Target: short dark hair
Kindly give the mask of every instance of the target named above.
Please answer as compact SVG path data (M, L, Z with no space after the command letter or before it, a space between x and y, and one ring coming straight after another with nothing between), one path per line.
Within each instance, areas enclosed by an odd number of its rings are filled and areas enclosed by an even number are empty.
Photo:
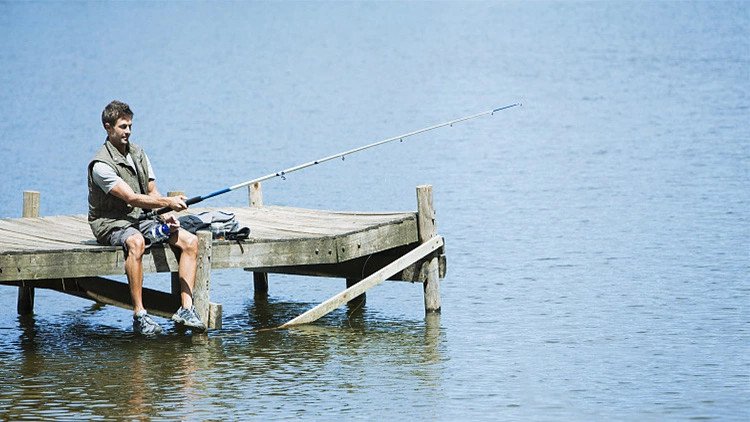
M133 115L134 115L129 106L129 105L121 101L113 100L104 109L102 113L102 124L106 126L107 122L112 126L114 126L119 118L126 117L132 119Z

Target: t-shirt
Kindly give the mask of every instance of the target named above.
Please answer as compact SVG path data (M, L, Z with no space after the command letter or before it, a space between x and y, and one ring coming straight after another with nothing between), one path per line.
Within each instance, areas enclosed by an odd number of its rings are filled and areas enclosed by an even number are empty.
M100 161L95 163L92 169L92 175L94 183L102 189L105 193L109 193L118 182L123 180L110 165ZM149 180L155 180L155 174L148 158L144 153L146 163L149 175ZM136 167L130 154L128 153L126 157L127 162L134 168Z

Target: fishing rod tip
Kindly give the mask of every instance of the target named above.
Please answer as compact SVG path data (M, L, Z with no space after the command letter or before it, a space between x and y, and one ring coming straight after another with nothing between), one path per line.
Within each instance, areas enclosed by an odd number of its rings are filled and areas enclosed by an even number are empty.
M494 109L490 112L493 114L496 112L508 109L514 107L518 106L522 106L522 104L520 103L515 103L508 105Z

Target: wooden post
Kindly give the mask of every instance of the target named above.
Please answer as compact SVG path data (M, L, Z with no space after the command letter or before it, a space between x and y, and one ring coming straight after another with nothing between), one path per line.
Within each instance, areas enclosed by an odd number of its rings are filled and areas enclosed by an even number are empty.
M196 274L196 281L193 294L194 305L199 316L209 329L222 329L222 305L217 303L209 302L210 269L210 265L212 246L212 236L210 231L199 232L199 270ZM179 298L181 293L181 285L178 271L171 273L171 294ZM168 196L172 197L186 194L182 191L169 191ZM201 239L201 233L209 233L207 238ZM200 242L204 242L209 247L202 246ZM179 255L176 260L179 262ZM200 285L199 289L199 280L201 280ZM201 271L201 265L204 265ZM205 317L203 312L205 308Z
M23 191L23 212L22 217L27 218L32 218L39 217L40 203L40 193L36 191Z
M253 272L254 296L257 297L266 297L268 294L268 274L264 272ZM261 184L258 182L248 186L249 203L250 207L263 207L263 197Z
M171 294L179 297L181 293L181 289L179 275L179 271L171 272ZM166 196L172 197L181 195L185 195L183 191L169 191ZM177 260L179 263L179 256L177 256Z
M210 303L209 302L212 246L212 233L207 230L202 230L197 232L198 238L198 258L195 285L193 291L193 300L194 306L199 317L208 328Z
M263 207L263 197L261 184L258 182L248 186L249 204L252 207Z
M18 287L17 306L17 313L20 315L26 315L33 314L35 292L33 287L27 287L22 285ZM27 218L32 218L39 217L40 201L40 193L36 191L23 191L23 206L22 217Z
M355 306L361 306L365 304L366 300L366 293L363 292L362 294L350 300L348 304ZM346 287L349 288L353 286L361 280L357 278L346 278Z
M209 305L209 312L208 323L207 327L210 329L221 329L223 324L222 325L222 320L223 308L221 304L211 302Z
M425 242L435 236L437 231L435 217L435 211L433 205L432 185L419 185L417 189L418 215L418 223L419 239L421 243ZM433 255L429 260L427 267L427 277L424 283L424 303L426 312L440 312L441 308L439 269L438 256Z

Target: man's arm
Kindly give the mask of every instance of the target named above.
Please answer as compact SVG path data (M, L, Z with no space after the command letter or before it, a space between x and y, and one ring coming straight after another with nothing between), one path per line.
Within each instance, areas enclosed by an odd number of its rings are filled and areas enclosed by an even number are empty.
M149 196L160 197L162 196L158 190L154 179L149 179L147 189L148 187L148 194Z
M155 181L150 180L148 188L149 192L147 195L135 193L129 185L123 181L119 181L109 192L134 207L152 209L157 208L168 207L175 211L180 211L188 208L185 202L186 196L165 197L160 195L156 187Z

